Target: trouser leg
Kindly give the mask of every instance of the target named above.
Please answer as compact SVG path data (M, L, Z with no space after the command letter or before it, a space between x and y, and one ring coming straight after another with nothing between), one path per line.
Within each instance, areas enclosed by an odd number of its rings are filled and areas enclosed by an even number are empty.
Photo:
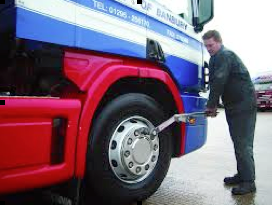
M237 170L240 177L242 181L255 181L255 166L253 154L253 145L255 128L256 118L256 110L248 111L248 112L233 114L230 115L226 114L229 127L230 134L234 145L235 153L237 164Z

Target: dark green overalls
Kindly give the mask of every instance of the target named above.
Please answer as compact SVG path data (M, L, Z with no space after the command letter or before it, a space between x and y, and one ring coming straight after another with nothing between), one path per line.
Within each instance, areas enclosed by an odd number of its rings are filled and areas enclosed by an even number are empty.
M210 71L210 92L209 99L207 103L207 108L214 108L217 106L220 96L222 96L222 100L225 108L226 117L228 124L230 133L234 146L237 163L237 169L239 177L243 181L255 181L255 168L253 154L253 146L256 116L256 100L254 87L247 69L238 56L233 52L227 49L222 45L221 49L213 56L210 59L209 67Z

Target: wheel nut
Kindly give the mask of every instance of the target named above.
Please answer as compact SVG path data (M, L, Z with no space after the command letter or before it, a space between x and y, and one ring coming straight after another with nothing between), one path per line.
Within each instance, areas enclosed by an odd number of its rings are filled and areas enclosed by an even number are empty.
M157 135L156 131L154 130L150 136L150 139L153 140L154 140ZM154 133L155 131L155 135Z
M147 165L149 164L145 165L145 170L148 170L149 169L149 165Z
M136 169L136 173L139 173L141 171L141 167L137 167Z
M159 145L155 144L153 149L154 149L155 152L158 148L158 146Z
M151 161L154 162L155 162L156 158L156 156L152 156L152 157Z
M130 151L125 151L124 155L125 157L129 157L130 155Z
M129 168L132 168L133 166L133 162L130 162L129 164Z
M135 130L134 135L137 136L139 135L139 131L137 130Z
M131 145L133 140L130 138L129 138L127 142L128 145Z
M149 129L145 127L144 129L143 127L143 132L141 132L145 135L148 135L149 133Z

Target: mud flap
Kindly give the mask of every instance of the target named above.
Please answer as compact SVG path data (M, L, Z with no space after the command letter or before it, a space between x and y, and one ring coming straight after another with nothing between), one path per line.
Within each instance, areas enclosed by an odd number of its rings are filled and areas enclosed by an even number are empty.
M47 205L78 205L82 204L80 200L80 196L81 184L82 180L80 179L75 179L75 178L65 183L58 185L42 190L41 191L41 201Z

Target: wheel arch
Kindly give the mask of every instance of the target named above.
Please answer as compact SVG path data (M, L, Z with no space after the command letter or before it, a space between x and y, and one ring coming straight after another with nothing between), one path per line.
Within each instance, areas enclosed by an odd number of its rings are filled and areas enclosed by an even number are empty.
M88 135L95 119L107 103L114 98L120 95L133 92L146 94L153 98L163 106L167 108L166 112L169 117L178 112L184 112L183 108L183 104L176 86L168 74L164 71L157 69L150 69L146 68L144 69L126 66L125 69L120 66L113 66L108 69L94 82L88 90L87 95L81 115L79 126L79 132L77 144L76 161L76 165L75 176L84 177L85 167ZM173 148L174 152L173 157L181 156L184 152L184 144L185 129L184 125L174 125L172 129L175 140L179 140L179 143L172 143L176 145ZM153 91L160 90L160 93Z
M157 79L151 78L139 78L133 77L135 78L123 78L117 81L113 84L111 86L107 91L100 102L93 116L92 124L99 115L105 106L114 98L118 96L123 95L129 93L140 93L148 95L154 99L163 107L168 119L175 114L179 112L175 102L173 96L170 91L166 84L161 81ZM176 124L170 128L174 138L174 142L178 142L173 144L173 152L172 156L175 157L179 156L180 152L181 152L180 148L181 139L180 135L181 131L181 127ZM161 92L153 92L158 89Z

